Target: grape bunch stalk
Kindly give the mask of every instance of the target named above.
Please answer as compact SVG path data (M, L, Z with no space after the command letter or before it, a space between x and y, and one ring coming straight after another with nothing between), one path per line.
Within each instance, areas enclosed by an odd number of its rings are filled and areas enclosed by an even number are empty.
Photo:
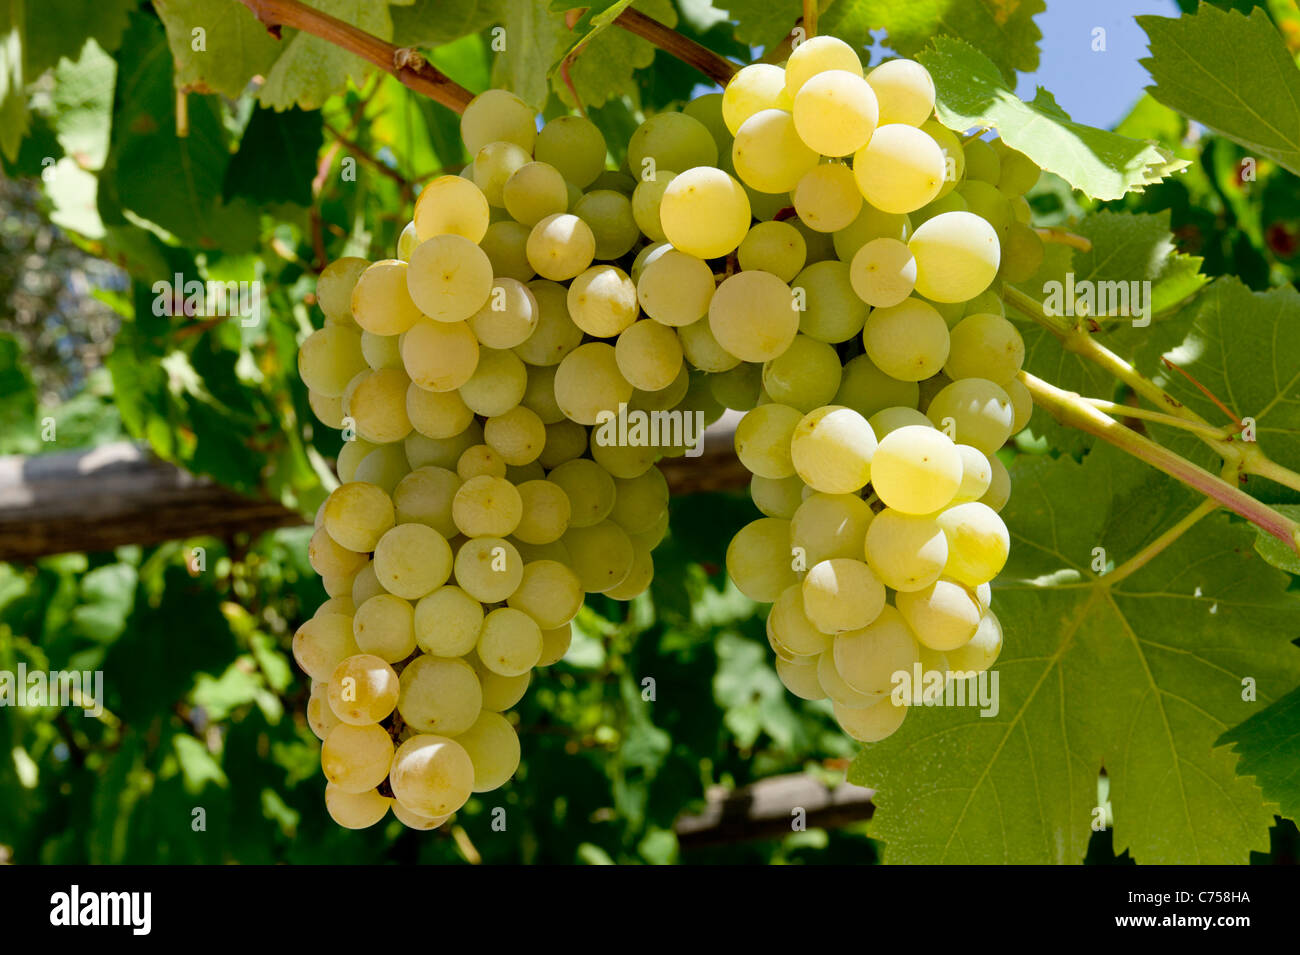
M892 676L918 663L956 678L988 668L1002 647L988 587L1007 559L1008 533L999 516L1010 482L994 452L1029 419L1029 395L1017 379L1025 346L1004 315L996 284L1033 275L1043 256L1023 195L1039 172L1023 155L976 137L963 142L934 119L934 84L919 63L894 59L865 74L855 51L839 40L820 36L798 45L785 64L742 68L724 90L646 119L631 136L621 168L610 168L605 137L587 118L562 115L539 128L536 112L511 92L491 89L473 99L460 120L470 165L423 188L392 259L341 258L322 270L316 293L325 324L302 342L298 365L317 419L344 434L336 487L318 510L309 555L329 597L294 636L295 659L313 681L307 719L322 743L326 807L339 825L363 829L392 813L410 828L437 828L475 794L499 788L516 772L522 751L509 711L525 694L533 670L563 658L586 593L631 601L651 585L654 549L668 532L668 486L656 462L689 452L688 424L655 441L607 424L633 412L707 425L729 409L742 413L734 440L762 517L739 531L728 550L728 574L746 596L773 604L767 625L782 682L799 697L832 700L839 725L859 740L883 739L907 712L889 697Z

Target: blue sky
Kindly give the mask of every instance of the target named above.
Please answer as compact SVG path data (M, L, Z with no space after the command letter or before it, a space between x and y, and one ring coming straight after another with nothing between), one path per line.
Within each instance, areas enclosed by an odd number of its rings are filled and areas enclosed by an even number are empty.
M1123 119L1151 80L1138 60L1146 55L1146 34L1133 18L1138 15L1178 16L1175 0L1047 0L1047 11L1034 19L1043 34L1039 71L1021 75L1017 92L1023 99L1032 99L1037 85L1054 92L1058 103L1077 121L1090 125L1109 128ZM1106 52L1093 52L1093 29L1100 27L1106 31Z

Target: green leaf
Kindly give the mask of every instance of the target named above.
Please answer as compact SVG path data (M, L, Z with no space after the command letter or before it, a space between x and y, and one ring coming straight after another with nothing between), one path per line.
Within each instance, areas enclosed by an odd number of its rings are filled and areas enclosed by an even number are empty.
M217 92L232 99L239 98L254 75L266 75L285 48L245 6L227 0L156 0L154 5L166 29L169 47L176 64L176 82L183 87Z
M1220 277L1180 315L1188 327L1183 340L1162 353L1187 375L1158 366L1152 374L1158 384L1213 424L1228 424L1227 415L1187 378L1188 374L1241 418L1254 418L1257 447L1282 466L1300 470L1300 359L1300 294L1291 285L1254 293L1233 276Z
M1147 89L1157 100L1250 149L1272 159L1294 173L1300 174L1300 71L1265 10L1255 8L1248 17L1203 3L1195 14L1174 19L1145 15L1136 19L1149 36L1151 56L1141 61L1156 83Z
M677 15L672 3L666 0L620 0L594 16L589 11L570 34L577 36L550 71L552 87L564 102L574 107L573 96L559 73L563 58L581 47L570 66L570 77L583 104L598 107L623 95L636 97L639 87L634 71L651 65L655 58L655 47L649 42L613 25L614 19L628 7L632 6L671 28L677 25Z
M323 137L320 112L291 109L281 112L258 108L254 111L241 139L239 149L231 159L224 176L223 192L227 199L240 196L258 203L290 202L304 207L312 204L311 186Z
M1140 864L1245 863L1251 850L1267 850L1272 811L1254 783L1235 774L1238 758L1214 745L1223 732L1252 714L1256 705L1242 700L1243 679L1254 678L1261 701L1279 699L1300 680L1300 652L1289 641L1300 626L1300 602L1286 591L1288 577L1266 565L1249 547L1254 531L1220 513L1211 515L1135 570L1125 567L1156 535L1194 507L1193 494L1108 446L1098 446L1079 466L1069 459L1023 458L1013 477L1015 492L1004 514L1012 536L1012 556L994 591L993 607L1004 627L997 716L982 717L971 707L935 707L912 713L895 736L865 748L852 765L850 781L878 788L874 835L885 840L887 862L1078 863L1087 852L1100 769L1109 775L1116 853L1127 849ZM1099 577L1092 567L1115 567Z
M1095 199L1117 199L1131 191L1138 191L1188 164L1159 147L1071 121L1050 95L1041 89L1032 103L1022 102L1008 87L994 62L963 40L937 36L933 47L917 55L936 81L938 118L951 129L962 130L980 126L994 126L1008 145L1024 153L1039 166L1062 177L1076 189Z
M130 13L139 7L137 0L42 0L38 14L27 18L24 54L28 79L33 80L64 57L71 59L76 58L89 38L106 52L113 53L118 49L128 24ZM18 0L18 6L22 6L27 0Z
M10 0L0 12L0 152L10 163L17 160L21 141L27 129L28 122L23 40L24 24L24 0Z
M258 94L259 103L281 111L296 105L304 109L318 109L331 96L344 90L350 80L359 87L373 68L366 60L318 37L302 32L295 32L275 62ZM309 5L384 40L392 37L392 24L387 3L373 0L316 0Z
M1217 745L1232 745L1233 752L1240 756L1239 775L1254 777L1266 797L1280 806L1281 814L1294 820L1300 817L1300 686L1223 735Z
M1261 528L1257 528L1257 537L1255 543L1255 549L1263 559L1273 566L1292 574L1300 575L1300 556L1290 547L1276 537ZM1275 505L1273 508L1293 520L1300 521L1300 505Z
M508 6L507 0L417 0L409 5L396 7L390 11L393 27L393 43L400 47L436 47L470 34L476 33L503 20Z
M766 50L776 46L788 38L802 15L802 5L800 0L719 0L718 5L727 11L729 18L736 21L735 36L742 42Z
M28 371L28 363L18 340L8 333L0 333L0 453L32 453L39 447L35 388Z
M1013 80L1016 71L1032 72L1038 68L1041 33L1033 18L1046 10L1045 0L965 0L957 4L949 0L836 0L827 12L827 18L852 10L854 16L864 18L872 27L886 29L885 45L903 56L912 57L925 48L932 38L942 35L962 38L987 55L1006 79ZM823 32L836 32L824 18L818 26Z
M113 99L117 68L116 61L92 40L87 42L78 61L62 60L54 72L55 83L50 110L52 122L62 149L84 169L94 170L102 167L109 147Z
M496 54L492 70L492 86L510 89L523 100L539 110L543 108L550 93L549 70L557 63L567 44L569 34L563 14L550 12L542 0L521 1L508 4L504 24L505 28L506 48Z

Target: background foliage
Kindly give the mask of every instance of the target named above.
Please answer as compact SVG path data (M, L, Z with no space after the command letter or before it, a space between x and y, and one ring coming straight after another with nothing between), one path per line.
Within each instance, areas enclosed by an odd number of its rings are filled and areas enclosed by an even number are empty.
M1137 574L1103 584L1085 565L1097 539L1121 555L1138 549L1194 504L1178 485L1043 419L1002 453L1014 467L1013 560L996 600L1008 629L1000 720L929 709L892 740L859 754L851 778L881 788L877 822L683 855L672 822L701 803L707 789L804 769L835 781L858 749L835 730L826 706L795 700L775 678L759 612L721 574L725 542L754 512L742 494L677 499L651 594L629 606L592 600L567 659L536 680L519 708L525 764L506 789L471 801L450 830L416 835L393 821L361 834L338 830L324 814L316 742L301 717L308 689L287 652L292 631L325 596L307 563L305 530L48 558L32 566L0 565L0 668L104 669L106 714L0 708L0 850L19 862L670 861L861 862L887 860L1115 861L1246 861L1295 857L1295 817L1300 770L1296 579L1246 524L1218 515ZM391 250L422 182L464 164L455 116L342 51L291 30L278 42L234 0L59 0L41 6L10 0L0 22L0 106L0 301L0 451L33 455L131 437L191 470L310 513L324 494L338 436L314 426L295 367L296 343L321 319L313 307L314 274L333 257ZM1231 339L1255 344L1229 356L1202 349L1194 372L1253 410L1268 406L1276 459L1296 467L1295 379L1261 374L1276 340L1295 369L1300 219L1294 116L1300 20L1288 2L1207 4L1176 21L1145 18L1157 86L1111 134L1076 126L1044 91L1026 108L998 94L1038 63L1040 1L833 0L819 24L871 53L919 55L937 76L945 122L1039 123L1023 147L1050 171L1031 196L1036 218L1091 237L1092 254L1054 248L1043 273L1152 280L1167 313L1151 330L1106 329L1107 343L1154 376L1172 347ZM506 84L551 117L576 106L557 64L584 38L570 75L579 100L606 134L614 161L642 115L681 105L705 80L690 68L601 19L624 4L600 3L570 31L563 0L419 0L394 4L321 0L313 4L399 45L423 47L437 67L473 91ZM645 0L636 7L742 63L786 41L800 2ZM154 315L152 285L179 272L187 278L262 282L271 299L263 323ZM1195 81L1198 66L1178 59L1185 42L1207 49L1202 62L1272 62L1238 98L1265 110L1269 139ZM1029 370L1086 394L1121 397L1109 381L1028 324ZM1116 829L1090 836L1087 825L1102 765L1112 772ZM1140 747L1118 753L1111 744L1134 707L1153 722ZM1222 672L1261 676L1260 704L1250 708L1223 689ZM1004 813L1026 797L1025 760L1044 786L1038 813ZM1167 780L1186 771L1214 780L1179 803ZM1296 495L1266 482L1250 490L1286 506ZM1149 595L1178 591L1178 602L1153 614ZM1087 587L1026 585L1062 573ZM1165 385L1195 406L1199 396L1176 378ZM190 572L193 547L207 547L207 570ZM57 441L40 441L40 420L57 419ZM1074 134L1094 150L1071 166ZM507 808L507 833L491 828L496 807ZM207 831L192 831L194 808L206 811ZM492 50L495 27L505 27L506 50ZM656 702L642 699L645 678L656 680ZM1046 719L1069 698L1068 720ZM1127 166L1106 151L1132 149ZM1151 185L1182 160L1187 169Z

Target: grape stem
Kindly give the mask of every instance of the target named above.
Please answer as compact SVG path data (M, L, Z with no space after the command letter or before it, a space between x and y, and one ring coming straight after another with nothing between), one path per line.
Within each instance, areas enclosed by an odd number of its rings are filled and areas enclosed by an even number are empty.
M413 50L400 48L354 26L295 0L238 0L246 7L278 38L282 27L297 28L355 54L392 75L407 87L461 114L474 96L471 92L448 78Z
M1084 252L1089 252L1093 249L1091 240L1084 236L1073 233L1058 227L1035 227L1033 231L1046 243L1062 244Z
M645 40L677 59L693 67L715 82L724 87L740 68L737 64L632 7L627 7L612 21L625 30Z
M1196 490L1266 531L1300 553L1300 525L1258 500L1172 451L1129 429L1105 414L1076 393L1064 391L1023 370L1019 376L1036 403L1063 424L1093 434Z
M1135 555L1104 576L1104 583L1111 585L1129 576L1139 570L1166 549L1203 518L1218 509L1218 502L1208 498L1199 503L1195 508Z
M818 13L818 0L803 0L802 5L802 24L805 34L805 39L809 39L817 35Z
M1228 426L1221 428L1173 415L1098 398L1082 398L1088 403L1099 410L1110 414L1151 421L1168 426L1185 430L1217 440L1223 440L1238 430L1237 426Z

